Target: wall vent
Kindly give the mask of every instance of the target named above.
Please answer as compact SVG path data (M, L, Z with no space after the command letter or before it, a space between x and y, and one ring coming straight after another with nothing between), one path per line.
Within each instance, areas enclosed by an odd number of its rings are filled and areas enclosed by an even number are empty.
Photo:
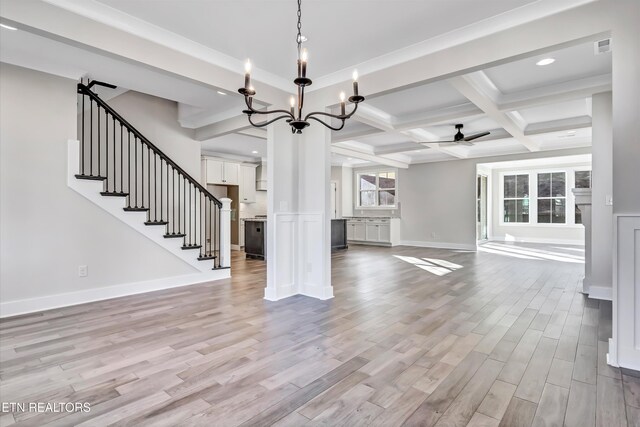
M611 51L611 40L612 39L609 38L605 39L594 42L594 55L599 55L605 53L607 53Z

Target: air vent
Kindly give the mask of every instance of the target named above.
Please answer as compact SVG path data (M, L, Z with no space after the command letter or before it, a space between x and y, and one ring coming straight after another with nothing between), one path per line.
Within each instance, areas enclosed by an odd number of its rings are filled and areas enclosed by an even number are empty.
M606 39L594 42L594 54L597 55L610 52L611 50L611 39L609 38L607 39Z

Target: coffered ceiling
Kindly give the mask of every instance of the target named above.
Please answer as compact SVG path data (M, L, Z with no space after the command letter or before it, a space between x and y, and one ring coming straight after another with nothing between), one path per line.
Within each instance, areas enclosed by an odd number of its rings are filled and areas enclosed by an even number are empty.
M217 86L216 79L188 78L182 73L148 65L146 57L140 62L131 59L144 52L127 52L130 57L121 57L81 43L24 27L18 32L3 32L0 41L0 60L72 78L89 77L178 102L180 125L194 129L205 151L257 159L266 155L264 131L250 128L241 113L242 100L229 86L237 72L240 85L242 61L249 56L257 66L256 80L283 91L272 93L279 97L291 89L290 79L294 61L295 0L225 0L207 1L185 0L43 0L32 3L51 5L106 26L198 58L229 71ZM437 77L422 77L422 83L413 83L408 87L386 88L379 95L362 84L361 92L372 94L341 132L333 133L332 149L337 163L359 164L373 162L403 167L415 163L587 146L591 143L591 95L611 89L611 53L594 55L593 40L583 41L551 51L515 56L513 60L501 60L484 67ZM348 81L353 66L365 75L441 51L454 51L457 46L541 18L591 2L587 0L485 0L417 1L399 0L303 0L304 32L310 52L310 70L317 90ZM463 133L492 132L469 147L432 144L423 145L419 142L452 139L456 122L464 124ZM553 64L538 67L535 63L546 56L556 59ZM425 75L442 64L422 62ZM465 60L459 54L447 61ZM420 82L420 69L412 71Z

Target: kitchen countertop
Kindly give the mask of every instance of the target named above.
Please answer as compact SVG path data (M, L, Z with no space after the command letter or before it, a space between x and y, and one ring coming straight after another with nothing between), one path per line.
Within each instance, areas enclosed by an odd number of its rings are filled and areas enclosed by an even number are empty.
M242 221L259 222L266 222L267 220L267 218L241 218Z
M351 220L352 219L392 219L399 218L401 217L395 216L396 217L388 216L359 216L357 217L343 217L343 219Z

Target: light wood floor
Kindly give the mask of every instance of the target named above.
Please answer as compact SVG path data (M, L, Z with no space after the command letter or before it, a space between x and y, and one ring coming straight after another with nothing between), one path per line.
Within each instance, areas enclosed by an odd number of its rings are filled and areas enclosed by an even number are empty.
M265 277L264 262L235 256L232 280L140 295L2 320L0 324L0 394L2 402L90 402L91 412L37 414L17 412L0 414L0 425L143 425L268 426L337 425L538 426L616 426L640 424L640 378L626 375L605 364L606 342L611 333L611 304L586 299L576 291L584 265L578 262L582 252L576 247L492 244L479 253L402 247L397 248L353 247L333 255L334 299L323 302L300 296L273 303L262 300Z

